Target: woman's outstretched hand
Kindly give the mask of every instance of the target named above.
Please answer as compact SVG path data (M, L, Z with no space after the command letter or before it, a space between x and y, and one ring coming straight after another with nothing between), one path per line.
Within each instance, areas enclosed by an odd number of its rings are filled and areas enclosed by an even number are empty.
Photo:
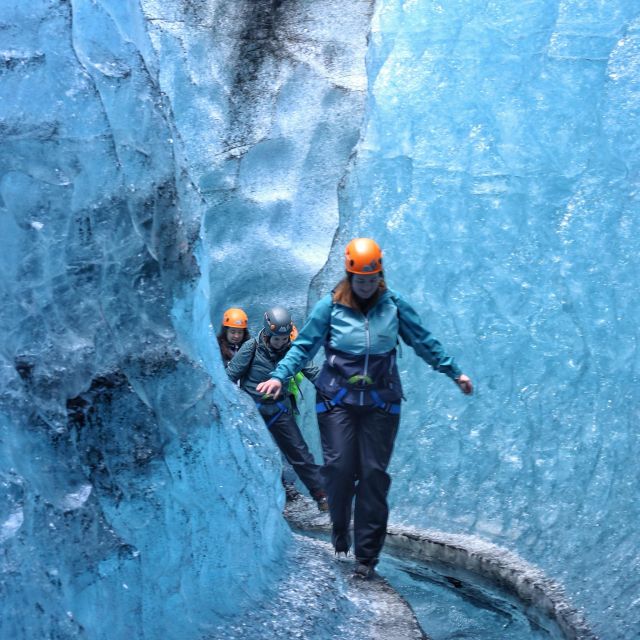
M275 378L270 379L260 383L256 386L256 390L260 393L271 395L275 399L280 395L282 388L282 383L279 379Z
M469 377L462 373L455 381L461 390L465 395L469 395L473 393L473 385Z

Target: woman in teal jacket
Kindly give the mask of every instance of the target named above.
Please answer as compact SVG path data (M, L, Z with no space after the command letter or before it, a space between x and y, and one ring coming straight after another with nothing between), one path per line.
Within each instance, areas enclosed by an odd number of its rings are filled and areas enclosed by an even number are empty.
M466 395L474 391L471 381L444 351L441 345L422 324L418 315L404 298L386 287L382 271L382 251L372 239L359 238L351 241L345 251L346 276L333 291L317 303L288 353L271 374L271 378L257 386L257 391L277 396L290 378L324 346L327 360L314 383L317 389L317 407L324 461L323 472L333 527L332 540L336 553L347 552L351 545L349 530L353 502L355 496L354 529L356 564L355 575L366 579L372 575L384 542L388 517L387 497L390 481L387 470L399 422L402 390L396 362L396 347L399 337L433 368L451 378Z

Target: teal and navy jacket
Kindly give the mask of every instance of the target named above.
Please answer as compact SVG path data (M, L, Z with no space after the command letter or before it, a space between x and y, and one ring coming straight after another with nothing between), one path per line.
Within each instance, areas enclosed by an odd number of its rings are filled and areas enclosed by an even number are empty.
M332 293L325 296L315 305L309 317L287 354L269 375L285 383L325 346L326 362L314 384L323 396L329 400L339 399L344 404L365 406L399 402L402 397L402 389L396 361L396 348L399 337L434 369L456 380L462 373L454 360L445 353L442 346L423 325L418 315L411 305L399 294L385 288L366 315L359 310L334 301Z

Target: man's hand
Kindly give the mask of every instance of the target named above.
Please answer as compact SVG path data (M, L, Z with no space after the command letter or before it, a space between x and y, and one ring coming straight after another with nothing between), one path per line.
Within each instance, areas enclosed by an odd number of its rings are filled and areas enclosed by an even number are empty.
M259 393L268 394L272 396L275 400L280 394L282 389L282 384L280 380L276 378L272 378L262 382L257 385L256 389Z
M469 377L462 373L455 381L461 390L465 395L471 395L473 392L473 385Z

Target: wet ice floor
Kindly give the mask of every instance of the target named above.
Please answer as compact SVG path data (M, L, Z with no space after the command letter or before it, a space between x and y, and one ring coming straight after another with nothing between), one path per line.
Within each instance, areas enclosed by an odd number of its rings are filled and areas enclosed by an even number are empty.
M242 620L216 630L209 638L235 640L291 639L312 640L419 640L524 640L546 640L563 637L551 621L543 621L545 628L535 621L531 611L528 616L522 604L507 594L473 581L473 577L445 565L428 567L384 554L381 559L376 580L364 582L353 577L354 558L337 559L323 533L315 532L312 537L296 534L287 553L286 566L281 578L260 608L249 612Z
M561 639L565 637L558 627L556 622L546 617L535 606L527 604L492 582L470 571L435 561L426 564L410 559L405 559L394 551L394 555L383 553L377 572L411 607L423 631L432 640L524 640ZM328 542L330 524L326 514L319 514L309 500L300 500L287 505L286 514L290 524L307 535ZM343 579L353 571L353 557L344 562L333 561ZM352 637L337 635L319 635L315 636L300 636L313 640ZM377 637L361 635L358 640Z
M564 637L551 620L536 620L533 612L526 613L522 604L506 594L473 582L468 576L462 577L459 572L454 572L443 565L436 568L416 565L413 561L395 558L385 554L382 558L379 567L379 572L411 606L422 628L432 640L538 640Z
M364 581L353 578L353 560L341 561L336 559L329 542L295 534L282 565L278 568L281 574L274 587L262 600L258 606L214 629L202 630L202 637L208 640L335 640L426 640L406 602L384 580Z

